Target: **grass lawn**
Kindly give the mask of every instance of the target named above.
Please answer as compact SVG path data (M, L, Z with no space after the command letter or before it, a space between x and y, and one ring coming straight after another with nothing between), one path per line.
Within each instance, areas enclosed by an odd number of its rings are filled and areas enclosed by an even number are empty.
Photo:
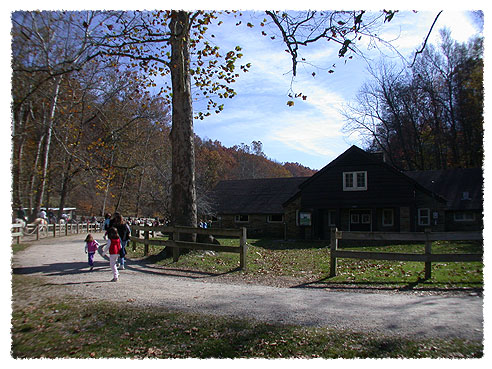
M248 239L247 268L244 272L236 269L239 265L239 254L231 253L222 253L208 254L198 251L193 251L181 256L178 262L174 263L171 257L158 261L161 266L194 270L212 273L228 273L251 277L260 276L299 278L300 283L321 283L327 286L370 286L391 289L430 289L483 289L483 262L460 262L432 263L432 278L424 280L424 263L374 260L338 259L337 276L329 279L330 261L330 249L322 242L286 242L264 239ZM482 244L475 243L437 241L432 244L432 253L482 253ZM351 250L415 253L424 253L424 245L400 245L376 247L343 248ZM143 257L143 245L138 244L136 250L132 252L132 246L128 247L130 257ZM239 246L239 239L218 239L222 245ZM161 251L162 247L150 246L150 255L154 255Z
M113 304L102 301L86 301L79 298L58 295L50 296L48 289L53 287L43 285L42 281L30 276L13 275L12 356L16 358L219 358L418 358L478 358L483 356L483 343L477 341L405 338L327 328L320 328L270 324L247 319L221 317L205 314L194 314L158 309L140 309L129 302L122 302L116 310ZM15 301L25 301L18 305Z

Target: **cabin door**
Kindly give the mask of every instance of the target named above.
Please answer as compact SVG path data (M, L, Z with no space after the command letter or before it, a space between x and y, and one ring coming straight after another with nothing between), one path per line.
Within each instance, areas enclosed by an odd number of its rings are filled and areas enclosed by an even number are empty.
M362 210L356 209L358 210L350 210L350 231L363 231L368 232L372 231L372 215L371 210Z

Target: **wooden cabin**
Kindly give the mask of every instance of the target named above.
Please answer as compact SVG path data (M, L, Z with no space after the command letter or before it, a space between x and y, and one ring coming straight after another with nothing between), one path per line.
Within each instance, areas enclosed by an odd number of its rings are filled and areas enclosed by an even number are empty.
M283 203L298 191L299 185L310 177L293 177L289 178L276 178L220 181L215 188L211 197L214 204L215 219L212 223L212 227L231 228L246 227L248 236L253 237L257 236L284 237L285 231L285 220Z
M342 230L351 231L405 232L422 231L427 228L437 231L481 230L483 226L482 215L482 169L455 169L444 171L401 172L384 161L384 157L366 152L353 145L346 151L311 177L244 180L219 182L214 193L218 219L213 226L226 227L247 226L249 235L264 235L294 239L329 239L331 228L336 227Z

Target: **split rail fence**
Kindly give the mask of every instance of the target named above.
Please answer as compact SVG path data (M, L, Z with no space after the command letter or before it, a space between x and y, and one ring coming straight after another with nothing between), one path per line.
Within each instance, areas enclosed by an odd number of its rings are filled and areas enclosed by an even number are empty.
M136 243L144 244L144 255L148 255L149 251L148 245L167 247L171 247L173 251L173 261L178 262L180 254L180 249L207 250L212 251L238 253L240 257L240 268L245 270L246 266L247 238L246 228L236 229L223 229L217 228L211 229L177 226L144 226L132 225L131 230L132 235L130 239L135 250ZM183 241L180 240L182 234L190 234L214 236L239 237L239 246L227 246L210 243ZM151 236L156 237L158 231L164 234L168 234L172 235L172 239L167 240L159 239L151 239ZM143 238L140 237L143 232Z
M413 261L425 263L425 279L431 279L432 262L476 262L483 261L483 254L432 254L432 241L462 241L483 240L483 236L481 232L431 232L426 230L426 232L404 232L400 233L380 232L350 232L340 231L334 227L331 234L330 271L330 277L336 276L337 258L348 258L399 261ZM338 249L339 240L365 240L388 241L398 241L425 242L425 247L424 254L355 251Z
M29 224L24 228L19 224L11 224L11 236L16 238L17 245L20 242L21 238L26 238L30 236L37 240L51 236L54 237L66 236L72 234L98 232L102 230L99 223L93 223L82 223L55 224L39 225Z

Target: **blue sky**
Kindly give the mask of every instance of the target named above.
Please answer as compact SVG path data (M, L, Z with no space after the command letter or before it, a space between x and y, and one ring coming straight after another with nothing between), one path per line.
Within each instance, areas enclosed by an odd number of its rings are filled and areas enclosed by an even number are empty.
M259 140L263 143L263 150L269 158L282 162L297 162L314 169L320 169L353 144L361 144L360 138L341 133L344 120L339 111L353 99L368 76L366 62L361 59L352 59L345 64L343 59L339 59L337 46L327 42L312 45L304 54L315 66L326 67L336 63L335 74L309 66L300 66L294 82L294 92L302 92L308 96L307 100L295 99L295 104L292 108L286 104L291 83L291 60L280 40L273 41L268 37L261 37L259 28L236 27L234 22L224 22L216 36L217 44L225 49L239 45L244 48L241 64L252 63L250 72L243 74L233 86L238 95L233 99L227 99L223 113L195 122L195 131L199 136L217 140L227 146ZM392 41L402 55L409 57L422 43L438 11L400 12L382 31L382 37ZM453 39L463 42L477 32L466 12L444 10L435 27L431 40L437 42L439 29L445 27L451 29ZM379 51L370 50L364 45L360 47L376 62L382 57ZM253 15L263 18L261 11L243 13L243 24ZM396 63L399 59L388 49L384 49L384 59L392 58ZM312 76L313 70L317 76Z

